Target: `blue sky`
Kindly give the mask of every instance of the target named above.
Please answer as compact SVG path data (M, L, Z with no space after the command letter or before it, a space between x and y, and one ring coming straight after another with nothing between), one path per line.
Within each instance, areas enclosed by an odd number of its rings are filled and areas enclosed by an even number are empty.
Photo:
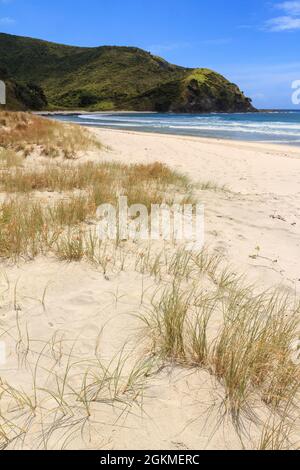
M215 69L239 85L247 95L251 96L258 107L272 107L293 108L291 100L291 85L294 80L300 80L300 58L299 54L300 34L300 1L263 0L67 0L0 0L0 31L20 35L35 37L57 42L84 46L113 45L124 45L137 46L159 55L176 64L193 67L207 67Z

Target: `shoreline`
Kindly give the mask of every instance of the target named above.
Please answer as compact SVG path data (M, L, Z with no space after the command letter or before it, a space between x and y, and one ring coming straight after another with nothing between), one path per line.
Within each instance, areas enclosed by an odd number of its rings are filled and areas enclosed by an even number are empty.
M198 142L198 143L215 145L216 144L228 147L236 147L240 146L246 149L248 148L252 150L256 149L261 150L270 151L281 154L286 152L290 154L296 154L295 158L300 158L300 146L285 144L251 141L245 140L227 139L215 137L208 137L185 135L172 134L156 132L134 131L126 129L115 129L107 127L102 127L91 125L84 125L79 123L79 125L93 132L98 131L109 132L119 134L141 136L161 137L165 139Z
M155 131L152 129L147 130L144 128L140 130L134 129L124 127L98 125L94 122L86 123L88 122L62 121L65 123L75 124L90 129L97 129L110 130L114 132L120 132L144 134L191 139L199 139L209 143L209 141L216 142L214 141L235 145L258 146L261 148L265 146L273 150L277 147L280 151L285 150L289 152L294 152L300 149L300 143L291 141L287 144L284 140L281 142L270 139L270 141L264 140L239 139L232 137L212 135L196 135L188 133L179 133L160 130ZM151 112L120 111L91 112L70 111L58 112L35 112L34 114L44 117L67 116L65 117L83 115L103 115L110 116L126 114L140 114L138 115L151 114L156 115L161 113ZM253 114L251 113L237 113L240 114Z

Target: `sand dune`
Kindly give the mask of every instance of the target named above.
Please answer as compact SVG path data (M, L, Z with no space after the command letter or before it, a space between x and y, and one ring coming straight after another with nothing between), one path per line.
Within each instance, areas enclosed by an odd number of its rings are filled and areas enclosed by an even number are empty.
M149 310L154 293L169 281L164 271L161 278L135 267L146 247L130 243L122 269L120 265L121 250L116 256L117 261L104 277L102 269L84 261L77 263L60 262L52 256L39 256L30 262L2 263L0 327L0 340L5 341L7 361L1 368L1 381L25 392L30 399L15 397L15 408L11 409L11 395L4 394L2 412L6 406L19 427L8 448L159 449L253 449L259 447L263 425L254 424L247 416L243 417L244 430L239 434L230 417L224 414L224 388L209 371L172 363L154 366L155 373L136 375L130 388L117 380L118 357L122 358L122 375L128 376L138 361L142 361L150 348L138 315ZM206 243L210 250L221 254L236 275L246 273L248 279L260 288L279 286L293 295L299 293L300 283L299 257L300 253L300 150L286 147L93 129L105 147L100 151L90 151L81 155L80 162L114 160L125 163L148 163L159 161L188 175L196 185L196 196L206 207ZM79 394L85 377L100 375L102 397L91 402L86 415L84 395ZM250 405L260 419L268 420L269 408L254 402ZM213 329L217 330L223 320L221 315L213 320ZM37 399L39 407L27 405ZM29 158L30 166L36 161L34 156ZM94 393L90 386L84 393ZM166 246L168 251L174 250L174 246ZM101 367L108 368L104 376ZM62 391L66 375L66 390ZM79 395L74 400L74 389ZM155 246L156 252L164 247ZM203 278L204 287L209 282Z

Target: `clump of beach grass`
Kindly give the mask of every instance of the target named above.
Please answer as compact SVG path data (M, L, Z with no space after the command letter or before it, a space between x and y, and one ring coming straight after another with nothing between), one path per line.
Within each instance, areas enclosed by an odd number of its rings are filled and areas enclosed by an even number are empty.
M150 375L153 368L152 360L144 359L137 361L128 369L128 358L122 353L112 359L107 366L98 357L93 366L88 369L82 382L82 387L79 396L81 401L86 404L99 403L112 405L116 402L123 403L130 407L138 402L142 395L145 388L146 378Z
M141 317L147 327L151 341L150 349L153 354L157 354L162 360L166 361L177 362L182 365L194 365L201 366L208 365L208 353L209 349L208 340L208 324L211 316L216 305L216 297L203 291L197 291L194 287L190 288L183 288L180 280L174 280L171 286L167 286L161 293L160 289L155 295L152 302L152 309L145 312Z
M2 258L34 257L40 253L44 254L52 248L58 237L64 229L71 227L80 229L79 225L85 223L87 230L90 223L95 223L97 206L109 203L118 206L119 196L124 195L128 197L128 206L132 203L143 203L149 208L153 204L161 204L165 202L165 195L166 183L163 179L165 174L168 181L178 177L162 166L149 165L149 180L147 180L147 167L143 168L143 184L135 177L137 169L135 165L128 166L105 163L101 164L86 163L75 167L67 165L55 165L49 168L35 171L24 171L17 168L0 174L0 184L5 191L12 194L11 198L6 199L0 206L0 254ZM56 191L65 194L64 199L56 198L50 203L43 203L40 198L29 200L26 196L28 192ZM59 252L65 251L64 260L67 252L61 248L74 247L76 240L71 243L70 238L64 240L60 237L59 244L60 248ZM170 186L168 193L170 202L174 201L178 193ZM68 250L70 260L73 260L72 250ZM185 188L179 188L183 195Z
M185 325L188 312L189 302L189 297L184 293L180 292L180 288L174 283L171 288L167 289L163 294L157 303L153 303L154 309L154 319L156 323L155 328L159 329L155 332L153 338L155 342L154 349L157 349L156 340L159 343L158 350L162 358L166 357L171 359L184 360L185 358Z
M59 238L56 244L56 253L59 260L72 262L73 261L77 262L82 260L84 256L84 249L83 240L80 232L73 234L68 233L68 234Z
M233 415L238 416L251 394L256 391L264 403L277 408L289 398L291 390L295 391L299 385L300 369L292 360L292 345L298 333L299 323L299 305L295 305L287 296L276 292L250 296L243 290L230 294L224 313L224 324L215 341L210 356L211 370L225 387L227 403Z
M39 254L45 254L49 252L60 235L70 226L83 222L90 213L90 207L86 200L79 197L74 197L69 200L59 202L53 206L45 206L40 202L31 202L26 199L12 199L7 201L0 205L0 257L3 259L11 259L15 261L21 258L28 259L32 259Z
M67 159L75 159L79 151L100 148L100 144L86 129L71 125L66 125L52 120L26 113L18 112L7 112L0 112L0 147L8 150L12 150L21 154L27 156L35 150L45 157L54 158L61 156Z
M202 254L193 257L196 267L210 278L213 284L209 290L196 288L194 282L190 288L185 279L180 276L161 292L161 290L155 295L152 305L142 316L150 338L150 351L164 361L169 361L190 367L201 367L210 372L223 385L225 392L224 405L237 425L244 412L249 418L252 414L250 402L257 400L263 405L284 414L287 402L296 410L299 404L300 366L293 361L293 345L299 336L300 314L299 302L278 290L258 293L253 286L244 284L242 278L230 272L229 268L220 269L220 259L215 255L210 256L205 249ZM212 334L209 322L216 311L223 312L223 321L216 333Z
M28 193L36 191L57 191L61 192L79 190L86 190L92 194L97 205L104 203L115 203L118 197L123 195L127 197L129 205L138 204L143 204L149 209L152 204L174 203L178 195L187 202L191 202L192 196L186 195L186 189L188 184L191 191L191 186L185 179L178 176L165 166L150 164L147 172L147 166L143 167L141 180L138 176L139 165L124 165L107 162L97 163L88 162L80 165L54 164L36 169L25 169L15 168L0 174L0 186L6 193Z
M113 165L105 164L101 164L86 163L77 166L57 164L44 167L35 170L31 169L24 170L18 168L12 171L4 173L0 176L0 183L2 190L8 193L27 193L35 191L47 191L51 192L56 191L62 192L75 190L86 189L98 186L108 186L113 184L114 174Z

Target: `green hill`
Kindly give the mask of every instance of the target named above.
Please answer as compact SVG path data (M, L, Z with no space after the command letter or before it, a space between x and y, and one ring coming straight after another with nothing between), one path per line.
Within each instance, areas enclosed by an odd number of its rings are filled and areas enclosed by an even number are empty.
M7 72L7 78L20 86L34 86L37 94L44 92L46 100L39 106L45 108L48 101L48 109L63 109L116 110L124 109L128 110L198 112L223 111L254 111L250 99L246 98L236 85L232 84L219 74L207 69L190 69L170 64L164 60L138 48L105 46L104 47L88 48L61 45L39 40L0 33L0 49L1 65Z

